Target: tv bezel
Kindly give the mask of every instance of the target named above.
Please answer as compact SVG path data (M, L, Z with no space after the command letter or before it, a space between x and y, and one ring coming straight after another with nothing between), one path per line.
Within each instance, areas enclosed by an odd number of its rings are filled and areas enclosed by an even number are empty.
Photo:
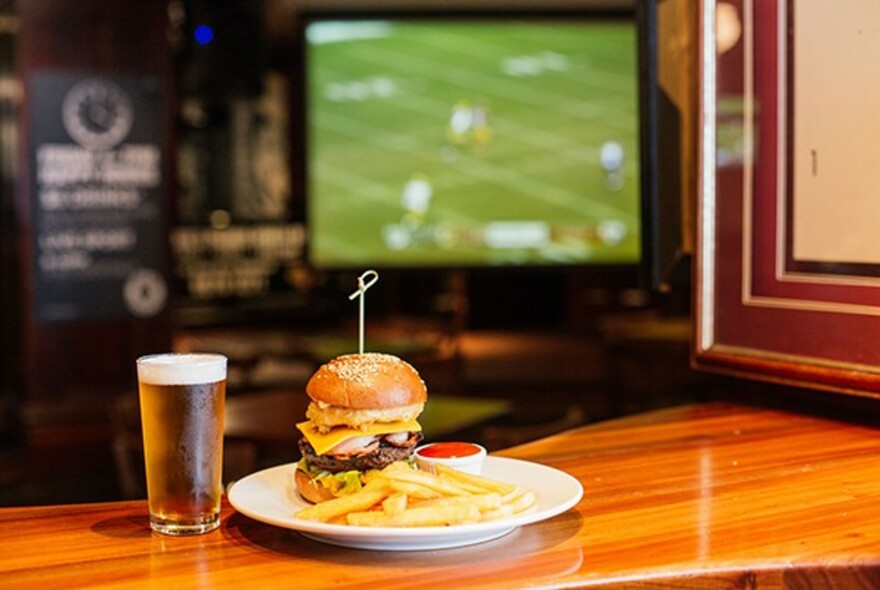
M626 21L632 23L636 39L637 111L638 123L636 130L639 149L639 170L640 250L638 260L631 262L589 261L517 264L468 264L449 261L427 264L371 264L370 268L387 272L423 271L427 270L481 272L547 272L583 269L603 277L602 283L610 277L615 284L630 286L644 282L646 254L644 207L649 194L647 184L648 174L653 168L645 158L646 152L644 132L648 112L645 108L647 92L645 68L650 64L644 45L644 32L638 9L615 5L586 7L502 9L495 7L469 10L456 7L445 9L410 7L402 8L350 9L308 9L299 14L295 34L295 68L291 101L292 154L294 175L293 184L295 199L298 203L297 212L305 224L304 260L309 267L323 271L354 271L365 267L358 263L317 264L311 254L311 234L309 208L311 200L308 176L309 164L308 105L306 29L315 22L335 20L355 20L472 21L540 21L600 20L612 22Z

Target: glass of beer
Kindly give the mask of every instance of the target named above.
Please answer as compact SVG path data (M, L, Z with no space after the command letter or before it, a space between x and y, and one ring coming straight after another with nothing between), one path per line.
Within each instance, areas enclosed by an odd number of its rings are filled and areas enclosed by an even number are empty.
M150 523L152 530L169 535L181 535L205 533L219 527L222 486L223 439L227 361L225 356L217 354L186 354L168 353L141 357L137 361L137 368L144 448Z

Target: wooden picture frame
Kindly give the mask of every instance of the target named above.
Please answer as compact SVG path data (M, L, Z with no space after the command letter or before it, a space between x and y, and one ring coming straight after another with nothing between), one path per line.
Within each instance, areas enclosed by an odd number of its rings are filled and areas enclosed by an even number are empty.
M880 89L880 73L866 66L880 47L880 38L872 33L880 23L880 5L859 0L796 2L792 0L702 0L700 30L700 134L697 249L695 264L695 328L694 361L695 367L791 384L873 397L880 397L880 231L876 231L880 200L871 192L880 173L880 150L869 149L880 122L869 105Z

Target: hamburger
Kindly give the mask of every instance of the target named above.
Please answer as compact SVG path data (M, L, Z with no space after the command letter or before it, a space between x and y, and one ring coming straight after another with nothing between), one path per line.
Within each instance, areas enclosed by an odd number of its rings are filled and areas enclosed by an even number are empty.
M295 482L300 495L308 501L316 503L357 491L363 485L363 474L372 469L382 469L393 462L409 460L415 448L422 439L421 427L416 420L423 410L427 397L426 387L418 373L412 366L396 356L378 353L360 353L340 356L321 366L308 381L305 391L311 400L306 413L307 420L296 425L303 435L298 444L302 457L295 472Z

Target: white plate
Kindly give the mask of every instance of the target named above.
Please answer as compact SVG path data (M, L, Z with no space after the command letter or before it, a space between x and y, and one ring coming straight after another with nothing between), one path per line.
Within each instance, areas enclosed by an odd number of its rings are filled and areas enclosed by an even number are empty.
M583 489L579 481L565 472L539 464L521 460L489 456L484 464L483 475L534 490L537 496L536 504L528 511L510 518L481 523L440 527L424 527L402 528L385 527L375 528L323 523L295 518L293 513L308 505L296 492L293 475L296 464L292 463L263 470L247 476L233 484L228 494L229 501L236 510L251 518L269 524L294 530L309 538L329 544L365 549L388 550L422 550L455 547L487 541L505 535L518 527L553 517L573 507L582 497Z

